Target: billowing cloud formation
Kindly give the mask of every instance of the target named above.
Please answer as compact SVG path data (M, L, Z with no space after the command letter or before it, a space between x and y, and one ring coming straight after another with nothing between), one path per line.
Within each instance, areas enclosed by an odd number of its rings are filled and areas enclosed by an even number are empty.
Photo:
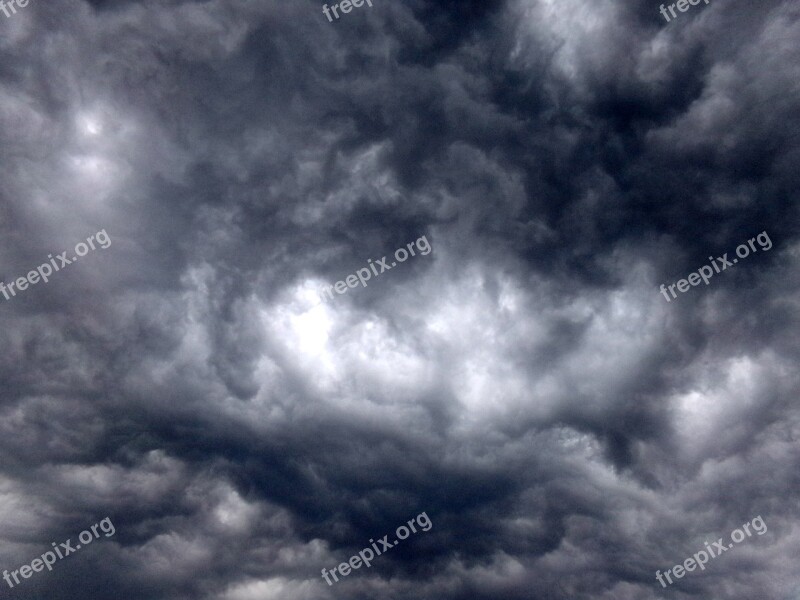
M549 0L374 1L329 23L317 2L275 0L33 2L0 22L0 226L0 278L7 284L103 228L113 243L0 304L2 569L14 570L108 515L117 531L5 592L11 598L186 600L373 598L645 600L662 597L795 600L800 590L794 558L798 549L798 252L800 14L791 0L701 3L667 24L651 1ZM760 514L769 529L664 589L654 577ZM434 524L329 588L319 575L424 511ZM659 290L763 232L774 244L668 302ZM320 289L425 235L432 249L323 304Z

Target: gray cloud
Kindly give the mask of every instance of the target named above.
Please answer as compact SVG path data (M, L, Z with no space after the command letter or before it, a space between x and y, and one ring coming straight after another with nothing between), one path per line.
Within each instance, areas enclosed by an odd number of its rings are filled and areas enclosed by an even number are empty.
M665 597L796 600L798 414L798 252L797 9L790 1L700 4L667 25L654 4L534 0L374 3L329 23L316 2L36 1L0 23L0 281L9 282L103 228L113 243L0 305L2 568L13 570L108 515L117 532L5 592L12 598L106 598L252 600L279 598L524 598L644 600ZM770 528L664 591L654 577L759 514ZM764 230L775 244L667 304L658 290ZM319 575L425 510L434 524L330 588ZM433 249L322 305L318 290L425 234Z

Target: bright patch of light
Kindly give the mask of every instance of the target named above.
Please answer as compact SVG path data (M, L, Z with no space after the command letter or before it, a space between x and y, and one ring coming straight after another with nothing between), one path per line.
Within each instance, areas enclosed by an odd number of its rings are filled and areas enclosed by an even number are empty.
M517 408L522 404L531 404L532 384L519 364L519 347L535 345L546 338L546 330L531 316L521 310L531 302L510 277L496 276L496 286L487 284L484 274L476 269L470 271L460 280L455 282L437 298L436 310L427 316L426 326L431 335L440 343L450 345L449 353L456 357L452 362L450 385L466 410L465 417L471 419L491 413L503 413Z
M337 295L331 302L320 303L318 293L323 281L307 281L287 293L278 304L261 310L261 321L269 337L285 348L286 354L292 358L295 368L307 373L307 384L318 392L351 409L363 403L399 404L411 401L435 378L435 371L424 357L424 349L416 347L413 341L382 319L355 311L345 300Z
M593 3L582 0L542 0L536 3L520 2L519 9L522 13L521 22L529 23L538 40L544 42L552 49L555 63L566 76L576 78L584 65L587 48L594 51L590 54L598 63L607 59L606 55L596 49L610 46L607 39L616 34L615 29L622 20L618 16L619 8L609 0L597 0ZM524 53L524 46L518 45L514 53L515 59Z
M723 385L714 386L711 390L692 390L676 398L679 417L676 422L680 433L689 447L696 447L698 442L705 446L705 440L713 439L715 431L725 428L727 423L731 422L740 411L744 410L755 392L755 384L759 377L760 366L748 357L732 359L726 366L728 373L727 382Z
M117 183L127 174L129 170L102 156L95 154L84 154L71 157L70 165L73 172L72 181L81 186L82 196L81 200L85 201L94 200L100 200L112 191Z
M96 136L103 132L103 127L102 122L99 117L99 116L86 113L78 116L78 123L79 129L84 135L91 136Z
M287 598L293 598L297 600L305 600L315 597L319 597L317 591L312 583L307 580L301 581L293 581L280 576L266 580L260 581L256 580L236 585L223 595L224 600L275 600ZM319 584L315 580L314 584Z
M391 328L386 321L371 317L348 330L340 339L337 352L349 358L349 364L358 373L357 384L366 395L377 396L389 402L405 402L416 397L416 395L434 380L434 370L423 357L424 349L415 347L410 340L403 339L402 333Z
M243 531L251 524L251 519L255 516L256 512L251 506L246 503L236 491L232 489L228 489L223 500L217 506L214 510L214 515L218 522L225 527L234 530Z
M330 321L322 306L317 306L301 314L290 316L290 320L291 326L296 338L298 347L304 354L311 355L319 355L324 351L328 340L328 333Z
M80 156L73 158L73 165L84 174L94 176L100 176L108 172L113 168L113 164L103 158L96 156Z
M264 327L272 337L281 343L301 368L314 372L318 378L331 375L334 369L328 346L329 338L334 325L332 309L319 301L318 291L323 282L307 281L291 291L281 303L269 309L261 309L261 320Z

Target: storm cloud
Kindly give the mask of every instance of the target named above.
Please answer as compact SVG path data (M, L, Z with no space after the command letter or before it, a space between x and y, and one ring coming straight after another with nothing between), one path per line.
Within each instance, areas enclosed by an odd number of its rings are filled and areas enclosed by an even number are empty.
M303 0L33 0L0 23L0 282L12 282L103 229L111 240L54 276L0 301L0 569L14 570L108 516L117 531L4 591L6 598L183 600L466 599L631 600L688 598L796 600L800 474L799 360L800 10L792 0L701 3L667 23L651 0L376 0L329 22L320 3ZM664 589L655 577L760 514L768 528ZM320 575L425 511L433 524L330 587ZM763 232L774 244L668 302L659 290ZM425 236L432 249L322 303L320 290Z

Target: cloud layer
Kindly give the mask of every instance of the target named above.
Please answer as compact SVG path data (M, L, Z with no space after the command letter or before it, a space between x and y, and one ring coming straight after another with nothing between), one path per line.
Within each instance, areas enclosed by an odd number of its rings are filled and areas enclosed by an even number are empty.
M10 598L183 600L466 599L645 600L661 597L796 600L800 471L798 244L800 13L791 0L701 3L667 24L651 1L563 0L376 0L329 23L317 2L277 0L33 1L10 18L0 15L0 280L10 282L104 228L112 242L51 279L0 302L0 539L0 569L15 569L108 515L117 532L5 591ZM664 591L654 577L759 514L769 528ZM330 588L319 575L425 510L434 524ZM658 290L766 231L774 244L668 303ZM324 304L319 290L423 236L433 249Z

